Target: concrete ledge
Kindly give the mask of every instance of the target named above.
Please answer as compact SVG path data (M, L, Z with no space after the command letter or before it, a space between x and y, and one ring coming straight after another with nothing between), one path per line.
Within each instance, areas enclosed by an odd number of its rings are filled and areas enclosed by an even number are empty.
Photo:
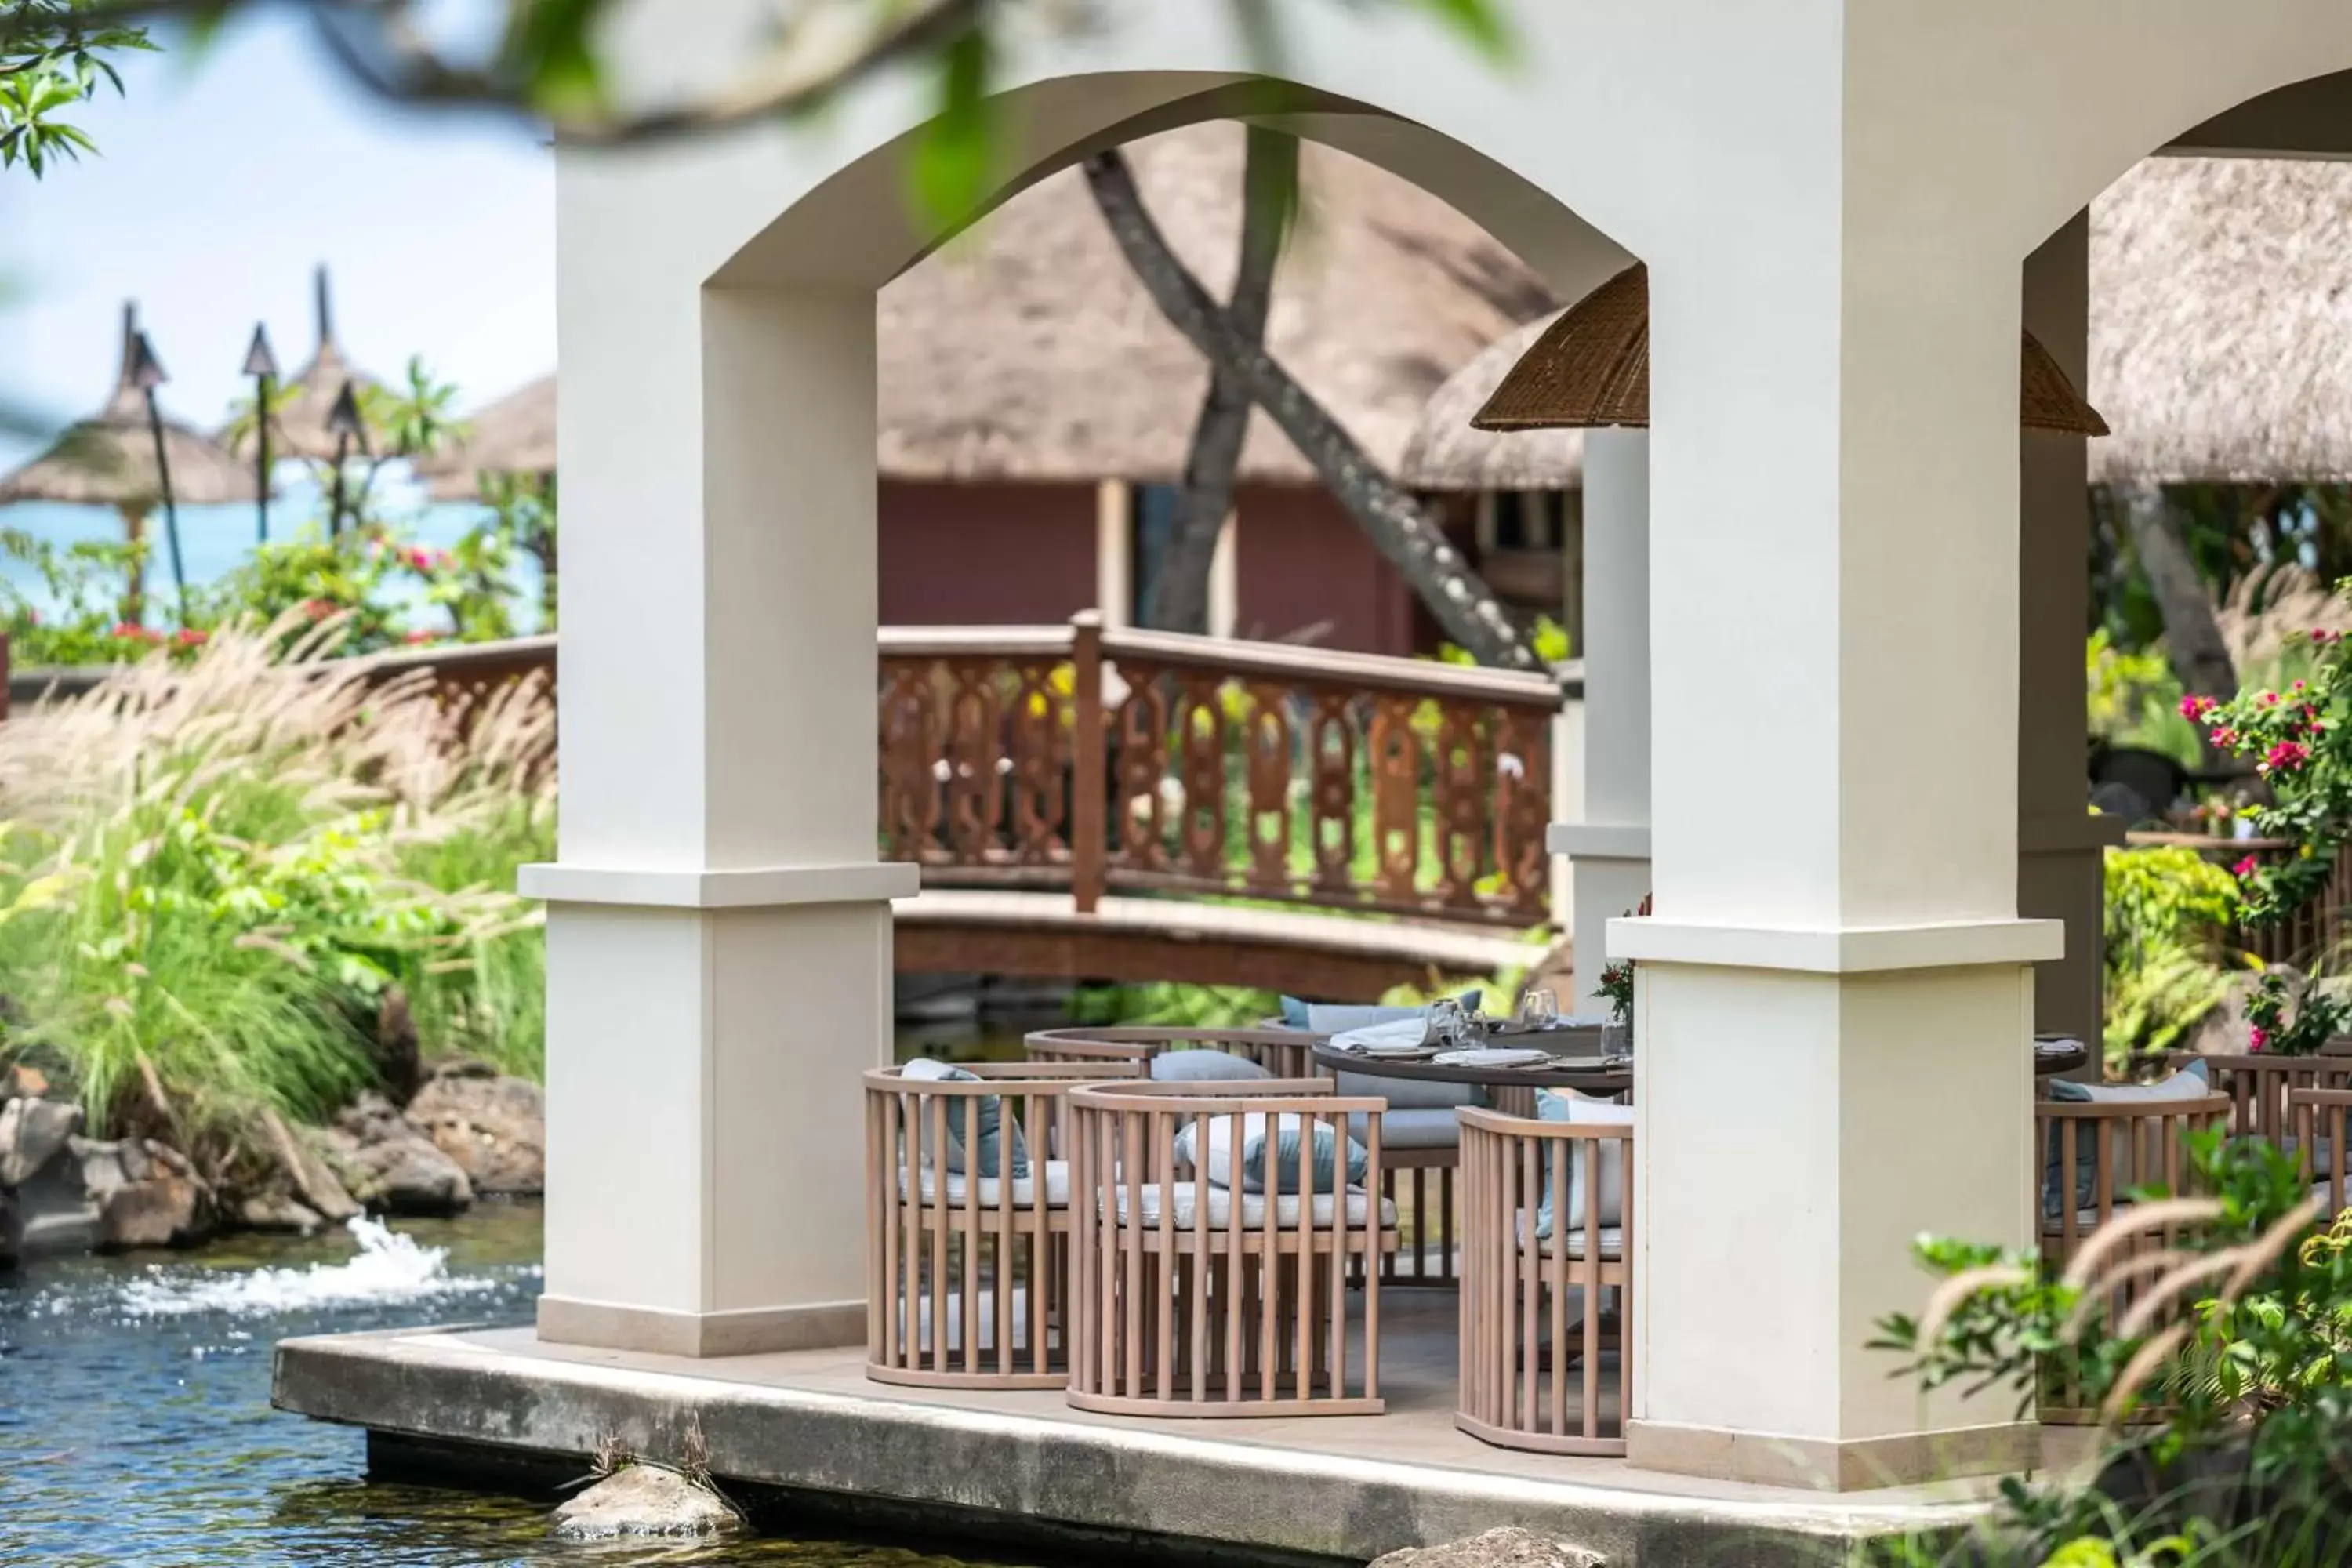
M1635 1420L1627 1425L1628 1460L1645 1468L1827 1491L1856 1491L1968 1476L2014 1473L2034 1468L2040 1462L2040 1426L2032 1423L2008 1423L1932 1433L1908 1434L1844 1441L1730 1431Z
M555 902L707 910L849 902L882 902L915 895L919 886L919 869L912 863L888 862L692 870L614 868L560 862L527 864L519 869L518 889L522 895Z
M728 1479L1065 1528L1123 1531L1358 1562L1516 1522L1602 1553L1613 1568L1722 1563L1811 1568L1844 1561L1858 1542L1902 1530L1950 1530L1974 1517L1978 1504L1957 1491L1848 1500L1735 1485L1630 1476L1622 1462L1542 1460L1457 1441L1455 1462L1400 1459L1365 1447L1397 1419L1239 1422L1205 1433L1195 1423L1118 1421L1074 1414L1053 1394L922 1394L873 1384L846 1373L841 1352L653 1366L646 1357L538 1345L525 1330L466 1332L394 1332L289 1340L278 1346L274 1401L279 1408L384 1433L542 1454L586 1456L610 1437L656 1461L677 1462L688 1431L699 1431L713 1474Z
M551 1342L698 1358L864 1344L867 1314L864 1301L699 1313L647 1308L542 1295L537 1306L538 1336Z
M1651 858L1652 830L1648 825L1552 822L1547 826L1546 845L1549 853L1584 859L1647 860Z
M1649 917L1624 917L1607 922L1606 951L1612 959L1726 967L1840 973L2032 963L2055 960L2063 955L2064 923L2054 920L2002 920L1899 926L1829 929L1769 928L1707 924Z

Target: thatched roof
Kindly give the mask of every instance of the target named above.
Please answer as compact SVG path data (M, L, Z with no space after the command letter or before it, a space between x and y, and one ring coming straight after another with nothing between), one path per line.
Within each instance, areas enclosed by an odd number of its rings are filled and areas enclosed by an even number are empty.
M0 479L0 505L36 500L110 506L135 511L160 503L162 492L144 394L132 381L138 333L135 305L125 304L120 367L113 393L98 416L74 425L38 458ZM164 444L173 499L177 504L205 505L254 500L256 490L253 471L209 438L177 421L163 421Z
M1408 485L1428 489L1493 490L1570 489L1580 486L1584 433L1580 428L1555 427L1504 432L1476 428L1472 423L1503 380L1564 312L1552 312L1519 326L1495 341L1445 382L1425 405L1402 459L1400 478Z
M2155 158L2122 176L2092 207L2090 391L2116 434L2090 447L2095 479L2352 479L2352 167L2339 162L2225 158Z
M331 461L337 454L338 439L327 422L346 382L363 391L381 384L373 377L352 367L334 334L328 269L321 264L314 269L314 300L316 343L311 358L289 383L294 394L272 424L271 455ZM251 456L250 433L230 445L241 456Z
M415 471L427 482L428 492L435 500L473 500L478 493L478 472L549 474L556 468L556 377L549 374L477 410L470 419L471 436L460 446L415 461Z
M878 293L878 467L887 478L954 479L1173 479L1180 475L1207 373L1198 354L1159 314L1120 257L1076 168L1024 191L950 247L925 258ZM1268 330L1272 348L1382 465L1394 466L1423 405L1452 372L1499 333L1557 303L1539 279L1499 243L1433 195L1349 155L1309 143L1301 153L1304 221L1277 276ZM1148 203L1182 257L1221 297L1230 284L1238 235L1244 136L1238 124L1212 122L1151 137L1127 149ZM429 466L439 489L466 495L498 432L552 430L552 386L537 383L476 416L477 436L467 449ZM1244 452L1244 477L1306 482L1312 470L1261 416ZM516 447L534 467L550 449L524 438Z
M2218 480L2352 479L2352 168L2337 162L2160 156L2137 164L2092 205L2088 396L2113 430L2087 448L2094 479ZM1574 430L1497 435L1471 430L1470 420L1549 325L1549 320L1526 325L1485 349L1433 397L1406 453L1406 481L1433 488L1543 489L1580 483L1581 438Z

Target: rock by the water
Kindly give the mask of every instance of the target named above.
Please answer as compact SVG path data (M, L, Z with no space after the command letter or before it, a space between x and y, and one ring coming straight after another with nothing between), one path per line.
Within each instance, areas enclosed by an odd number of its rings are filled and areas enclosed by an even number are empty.
M21 1257L23 1236L22 1216L15 1191L0 1187L0 1270L13 1268Z
M742 1522L734 1510L712 1491L671 1470L648 1465L632 1465L620 1469L562 1504L556 1511L553 1528L558 1534L577 1540L629 1535L700 1535L732 1530Z
M1431 1547L1402 1550L1378 1558L1370 1568L1606 1568L1607 1559L1601 1553L1554 1540L1517 1527L1501 1527L1459 1541Z
M80 1128L82 1113L79 1105L36 1097L11 1098L0 1110L0 1187L17 1188L37 1177Z
M370 1211L402 1215L446 1215L470 1207L474 1193L465 1172L379 1094L366 1093L339 1115L334 1125L318 1132L316 1148L350 1195Z
M245 1197L247 1207L257 1203L266 1210L284 1215L297 1209L330 1225L341 1225L363 1211L315 1147L290 1131L276 1112L263 1112L263 1128L276 1163ZM283 1224L256 1228L287 1228ZM313 1228L307 1224L295 1228Z
M308 1236L322 1230L326 1224L320 1215L283 1192L264 1192L246 1195L237 1202L233 1212L238 1226L248 1231L290 1233Z
M176 1151L152 1140L95 1141L74 1137L68 1141L70 1153L79 1163L84 1193L98 1208L97 1247L103 1251L195 1245L210 1237L215 1226L213 1194L187 1160Z
M540 1087L527 1080L500 1075L485 1064L465 1060L439 1068L407 1105L405 1116L465 1172L477 1194L538 1195L544 1188L544 1100Z

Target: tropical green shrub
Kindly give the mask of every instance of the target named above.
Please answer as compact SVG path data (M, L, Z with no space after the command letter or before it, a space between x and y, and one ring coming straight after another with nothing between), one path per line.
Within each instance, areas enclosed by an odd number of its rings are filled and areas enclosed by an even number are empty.
M2112 745L2137 747L2160 752L2192 768L2201 762L2200 738L2193 723L2179 710L2182 687L2160 647L2128 650L2116 647L2107 627L2093 631L2086 643L2087 715L2091 735Z
M2227 997L2233 958L2221 943L2236 915L2239 885L2232 875L2187 847L2109 847L2104 861L2105 1056L2118 1071L2135 1054L2168 1050Z
M2090 1487L2008 1481L1988 1541L1952 1561L2024 1563L2200 1563L2316 1568L2352 1555L2352 1215L2326 1222L2294 1154L2267 1142L2207 1133L2189 1139L2189 1161L2208 1196L2170 1197L2150 1189L2085 1241L2063 1271L2054 1271L2039 1252L1923 1237L1916 1255L1940 1280L1921 1315L1886 1318L1873 1346L1906 1358L1896 1373L1923 1385L2012 1391L2021 1416L2031 1413L2042 1378L2059 1377L2100 1412L2101 1466Z
M134 1127L168 1132L193 1153L226 1156L251 1136L260 1110L311 1120L336 1106L372 1076L367 1043L382 996L395 984L410 996L429 1048L463 1048L528 1072L540 1061L540 913L510 891L515 864L544 854L550 838L551 704L538 686L509 688L467 714L445 710L423 675L372 688L352 662L326 659L339 625L308 634L286 623L227 630L177 665L156 656L116 673L85 697L37 709L1 727L0 990L9 1008L0 1057L27 1058L70 1084L100 1134Z

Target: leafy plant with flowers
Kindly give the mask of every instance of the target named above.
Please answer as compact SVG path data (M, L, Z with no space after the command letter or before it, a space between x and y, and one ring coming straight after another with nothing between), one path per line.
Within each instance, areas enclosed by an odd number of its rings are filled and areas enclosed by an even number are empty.
M1633 1017L1634 990L1634 967L1632 960L1622 960L1603 967L1595 994L1610 1003L1612 1023L1631 1029ZM1654 895L1646 895L1636 909L1626 912L1629 917L1646 918L1653 913Z
M2263 975L2246 1004L2245 1016L2250 1025L2249 1047L2252 1051L2288 1057L2310 1056L2319 1051L2329 1040L2347 1032L2347 1022L2352 1022L2352 1003L2306 982L2297 995L2286 974L2274 969Z
M2242 887L2242 918L2252 925L2273 924L2286 919L2321 892L2332 873L2339 849L2352 840L2352 663L2347 660L2344 634L2322 628L2307 633L2314 655L2311 676L2291 681L2284 689L2253 689L2225 703L2194 694L2181 699L2180 712L2203 728L2215 752L2251 759L2270 794L2270 803L2252 805L2242 814L2256 834L2291 842L2294 852L2273 859L2247 856L2233 868Z

